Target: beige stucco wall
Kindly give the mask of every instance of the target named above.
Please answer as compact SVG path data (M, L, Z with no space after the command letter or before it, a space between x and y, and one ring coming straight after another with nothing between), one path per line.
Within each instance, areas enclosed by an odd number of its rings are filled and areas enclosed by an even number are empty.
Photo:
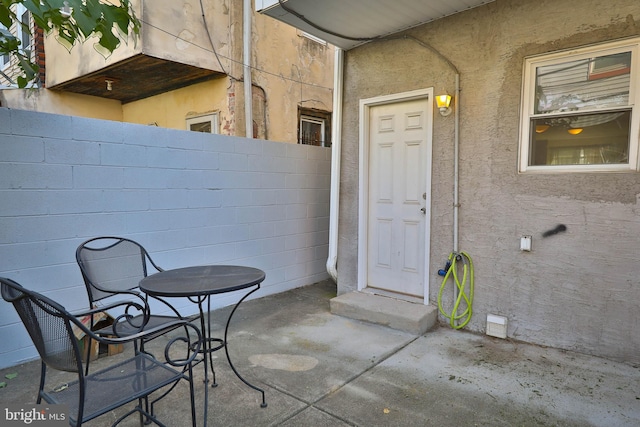
M245 136L243 68L243 0L217 0L203 3L209 34L205 26L199 0L161 1L162 7L158 7L158 0L145 0L137 3L136 14L144 21L140 39L121 46L107 59L94 51L95 39L77 45L69 52L52 37L47 38L45 47L47 55L47 87L51 86L97 70L140 53L226 73L227 77L172 91L161 95L122 105L119 113L114 103L90 97L82 102L66 100L83 98L79 96L40 94L36 105L15 95L7 95L5 106L100 118L114 119L141 124L156 123L160 126L184 130L186 116L216 111L220 112L221 134ZM253 92L253 118L256 123L258 138L297 143L298 121L298 107L332 112L334 48L302 37L298 30L266 16L253 12L251 57ZM86 107L94 99L96 109Z
M140 37L135 41L132 36L127 43L123 43L109 55L104 56L96 52L97 38L91 38L83 43L78 43L70 49L60 43L53 33L45 38L45 51L48 58L46 72L47 86L51 87L74 78L85 75L141 53L147 55L214 70L221 71L221 67L213 53L211 39L220 55L228 56L229 35L226 30L229 18L225 1L204 2L209 30L212 35L210 39L203 21L199 0L162 1L160 8L158 0L133 1L135 13L142 22Z
M267 108L268 138L277 141L295 142L297 138L297 115L298 107L322 110L332 112L334 47L328 45L324 45L305 37L296 29L264 15L254 13L254 22L255 34L259 36L254 42L255 46L253 59L256 69L253 73L253 82L267 92ZM274 126L284 118L293 118L293 122L285 126Z
M189 0L173 1L143 0L142 20L150 25L143 25L144 29L141 37L143 53L150 56L166 59L203 68L222 72L222 67L217 58L220 58L223 66L228 65L230 38L228 28L230 19L228 2L234 0L221 0L211 1ZM206 18L206 26L203 18L203 11ZM214 53L214 47L218 57Z
M228 109L219 107L226 105L228 79L222 78L193 85L123 105L123 121L132 123L145 124L154 124L161 127L176 129L186 129L186 118L211 113L219 113L221 124L229 115Z
M434 47L453 63L460 71L460 250L470 253L475 265L475 286L474 314L468 329L484 332L488 313L507 316L509 338L640 363L640 319L637 308L640 298L639 260L640 254L640 173L518 174L519 113L524 57L531 55L571 48L640 34L640 3L636 0L500 0L411 30L407 33ZM357 288L358 162L358 100L432 86L436 92L454 92L454 72L440 57L410 39L374 42L346 52L338 264L340 294ZM435 304L442 277L437 275L453 248L453 144L454 116L444 117L434 113L432 199L430 301ZM540 235L560 223L567 225L568 232L544 239ZM519 242L522 235L533 235L533 252L520 252ZM445 293L445 307L451 298L451 291Z
M44 45L46 56L46 87L51 87L55 85L95 71L139 53L142 51L142 44L136 41L131 37L128 42L122 44L110 54L98 53L101 48L96 49L98 41L98 37L90 37L82 43L78 42L72 47L61 43L54 32L46 34ZM142 7L141 2L132 2L136 16L141 17Z
M186 128L186 117L215 113L219 114L221 124L228 120L227 96L229 84L228 78L220 78L179 89L123 105L118 101L66 92L61 92L42 89L20 90L0 90L0 104L11 108L117 121L141 124L154 124L163 127L182 130ZM223 129L220 133L229 134Z
M12 89L0 90L0 105L14 109L27 110L32 111L85 117L116 121L123 121L122 104L118 101L96 97L65 92L57 92L44 89L28 89L24 90Z

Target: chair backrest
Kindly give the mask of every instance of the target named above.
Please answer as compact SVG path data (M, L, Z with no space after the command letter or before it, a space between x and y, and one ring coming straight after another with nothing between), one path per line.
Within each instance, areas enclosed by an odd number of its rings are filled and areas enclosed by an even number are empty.
M38 293L25 289L13 280L0 277L1 290L2 298L6 301L12 303L29 334L43 362L52 368L64 371L76 372L81 374L82 368L78 343L72 330L70 320L72 316L58 303Z
M95 302L121 292L137 288L140 281L147 276L148 265L160 270L151 259L146 250L138 243L132 240L120 237L98 237L86 241L79 246L76 251L76 259L82 273L89 297L91 305Z

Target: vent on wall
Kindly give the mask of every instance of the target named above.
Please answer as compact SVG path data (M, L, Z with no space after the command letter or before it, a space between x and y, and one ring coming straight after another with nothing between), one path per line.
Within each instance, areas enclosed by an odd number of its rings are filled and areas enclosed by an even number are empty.
M501 338L506 338L507 334L507 318L502 316L492 315L487 315L487 319L486 334L490 336Z

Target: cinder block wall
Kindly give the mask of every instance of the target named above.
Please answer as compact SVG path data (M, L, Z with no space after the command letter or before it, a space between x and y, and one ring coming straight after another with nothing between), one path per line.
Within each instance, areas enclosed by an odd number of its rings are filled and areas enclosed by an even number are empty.
M157 263L165 269L204 264L238 264L261 268L266 272L266 279L256 297L282 292L328 278L325 267L327 257L331 149L166 129L154 127L0 108L0 276L11 278L60 302L70 310L86 308L88 303L80 272L75 261L75 249L83 241L94 236L115 235L133 238L144 245ZM37 354L15 312L6 302L0 313L0 369L34 358ZM229 294L215 299L215 307L230 305L239 299L238 295ZM185 299L174 301L182 313L196 312L197 307Z

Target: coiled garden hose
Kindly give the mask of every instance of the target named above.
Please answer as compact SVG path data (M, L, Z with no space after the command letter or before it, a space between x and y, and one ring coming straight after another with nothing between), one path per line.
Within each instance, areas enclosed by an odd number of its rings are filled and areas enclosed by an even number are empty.
M473 263L470 256L464 252L455 253L453 251L449 256L446 270L443 281L438 294L438 307L441 314L448 319L452 328L456 329L460 329L467 325L472 316L472 308L474 288L474 278ZM442 295L447 283L449 277L452 277L457 290L457 295L450 313L445 312L442 303ZM459 264L462 264L462 280L460 280L458 272ZM470 284L467 289L467 279ZM457 312L464 308L462 312Z

